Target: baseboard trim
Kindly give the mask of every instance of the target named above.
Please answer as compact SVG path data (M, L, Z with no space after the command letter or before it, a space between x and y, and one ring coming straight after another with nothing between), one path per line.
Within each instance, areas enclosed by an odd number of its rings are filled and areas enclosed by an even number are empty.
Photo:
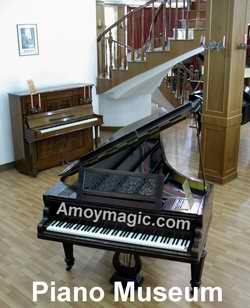
M226 176L223 177L217 176L210 174L207 172L205 176L206 180L210 182L210 183L214 183L218 184L223 185L228 183L234 179L237 178L238 174L237 171L235 171L230 174ZM199 178L202 178L202 175L200 171L199 174Z
M13 169L15 166L15 162L11 162L9 163L5 163L7 164L0 165L0 172L3 171L10 170L8 169Z

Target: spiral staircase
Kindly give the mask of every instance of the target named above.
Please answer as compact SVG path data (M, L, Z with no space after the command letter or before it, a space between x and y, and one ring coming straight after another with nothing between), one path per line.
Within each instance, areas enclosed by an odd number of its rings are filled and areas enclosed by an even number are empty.
M124 111L124 106L131 107L125 100L129 101L137 96L149 95L159 87L167 73L172 67L204 51L203 47L206 9L206 1L202 0L190 1L192 0L151 0L141 6L130 10L122 17L98 36L97 42L98 50L98 69L97 92L100 96L100 110L106 104L106 111L104 107L104 118L111 105L107 101L110 100L112 104L123 104L122 110ZM118 117L119 108L112 105L116 110L116 117ZM103 95L105 103L102 102Z

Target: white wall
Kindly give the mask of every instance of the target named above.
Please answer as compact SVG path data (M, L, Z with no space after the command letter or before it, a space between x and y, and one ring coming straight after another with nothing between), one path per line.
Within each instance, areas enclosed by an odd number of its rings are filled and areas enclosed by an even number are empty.
M96 0L39 0L0 0L0 26L1 32L0 65L0 165L13 161L13 155L11 129L8 100L8 92L13 92L27 89L26 80L33 79L37 88L70 83L89 82L95 83L96 79L97 62L96 55ZM18 51L18 46L16 24L35 23L38 27L38 37L40 54L36 56L30 56L20 57ZM96 96L94 96L94 110L98 113L98 101Z
M143 95L134 95L130 97L117 100L112 98L105 94L101 94L99 98L100 113L104 115L104 126L119 127L128 125L151 114L151 94Z

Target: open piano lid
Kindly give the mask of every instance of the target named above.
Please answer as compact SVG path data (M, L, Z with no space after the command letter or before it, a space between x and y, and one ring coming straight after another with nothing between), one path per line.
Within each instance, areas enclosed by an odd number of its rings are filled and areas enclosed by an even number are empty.
M92 165L97 162L114 154L127 147L143 141L143 140L148 139L158 133L164 129L173 125L181 120L186 117L189 113L194 112L199 108L201 102L197 102L193 103L189 102L184 105L175 109L171 112L167 112L165 108L159 108L155 113L125 127L121 129L111 137L103 143L95 150L90 152L83 156L79 160L72 163L59 174L62 176L62 181L66 177L74 174L79 171L80 167L87 167Z

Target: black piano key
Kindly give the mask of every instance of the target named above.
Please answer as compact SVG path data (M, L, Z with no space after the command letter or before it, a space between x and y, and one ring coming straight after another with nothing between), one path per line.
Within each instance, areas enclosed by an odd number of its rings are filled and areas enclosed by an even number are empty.
M117 230L115 229L113 229L111 235L114 235L115 234Z
M109 233L111 229L109 228L107 228L104 233L104 234L108 234Z
M151 242L154 242L157 237L158 236L154 235L151 240Z
M89 225L88 226L85 231L87 232L91 230L90 229L93 227Z
M125 237L126 237L127 231L125 230L122 236Z
M116 236L120 231L118 228L117 231L116 229L114 235Z
M120 235L118 236L122 236L122 235L124 231L120 230L119 230L118 234Z
M100 229L99 225L98 227L97 225L92 232L95 233L99 231Z
M123 237L123 236L125 233L126 232L122 231L119 236L122 237Z
M103 234L105 233L107 229L105 228L104 227L100 233Z
M163 243L168 243L168 241L171 240L167 237L165 237Z
M135 239L138 235L139 234L135 232L132 236L133 239Z

